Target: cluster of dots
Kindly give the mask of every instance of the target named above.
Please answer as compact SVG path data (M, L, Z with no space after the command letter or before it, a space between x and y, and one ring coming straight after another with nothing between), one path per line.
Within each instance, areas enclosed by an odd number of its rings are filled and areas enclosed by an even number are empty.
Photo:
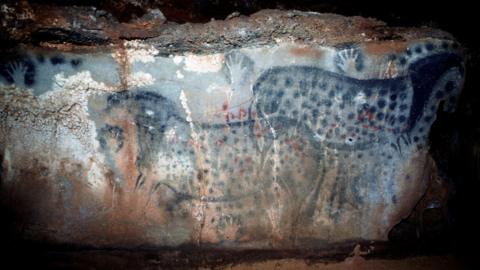
M268 70L260 77L254 87L257 111L260 117L269 118L284 118L307 126L313 134L335 147L361 147L390 135L404 133L410 110L412 95L411 86L407 78L402 78L382 80L359 80L332 73L315 67L299 66L277 67Z

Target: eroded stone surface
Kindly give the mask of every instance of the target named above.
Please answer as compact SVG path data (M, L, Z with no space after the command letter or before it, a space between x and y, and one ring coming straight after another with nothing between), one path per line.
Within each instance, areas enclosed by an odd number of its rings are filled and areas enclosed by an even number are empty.
M177 47L164 46L165 35L143 41L125 41L120 48L110 47L98 52L67 52L55 49L26 48L4 54L0 65L1 95L0 101L1 119L2 186L8 204L14 206L24 220L28 237L46 237L53 241L102 246L125 246L148 245L161 246L196 245L239 248L277 248L318 247L353 239L384 240L392 227L406 216L424 192L430 164L428 156L428 133L438 108L453 110L465 75L461 54L453 40L439 37L438 33L424 36L403 30L405 41L375 41L360 31L349 39L343 35L340 43L329 33L326 40L302 42L293 30L263 44L248 42L240 48L209 49L204 45L201 53L188 52L189 42L183 39ZM317 23L327 28L324 15L294 13L310 19L308 28ZM251 21L244 21L248 37L255 36L255 15ZM352 20L336 16L332 28ZM165 31L174 33L189 26L167 26ZM284 13L273 13L289 22ZM362 29L358 21L352 28ZM298 28L298 19L292 18Z

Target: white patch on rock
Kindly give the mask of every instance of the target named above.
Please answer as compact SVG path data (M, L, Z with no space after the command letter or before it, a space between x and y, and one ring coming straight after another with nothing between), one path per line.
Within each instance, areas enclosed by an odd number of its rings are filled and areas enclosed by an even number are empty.
M209 85L206 90L207 93L222 92L223 92L228 95L226 96L231 96L233 92L233 89L228 85L221 85L214 83L213 83Z
M185 112L186 116L186 120L189 124L191 131L191 137L195 142L196 144L199 140L199 137L195 130L195 126L192 120L192 113L188 105L188 100L185 94L185 91L182 90L180 94L180 98L181 104Z
M179 65L184 59L184 57L176 55L177 56L173 56L173 62L177 65Z
M357 104L363 104L367 102L367 100L365 94L363 92L359 92L354 98L354 102Z
M149 73L139 71L129 75L127 79L128 85L132 87L139 87L153 85L155 81L155 78Z
M179 79L183 79L184 77L184 76L179 69L178 71L177 69L176 73L176 77Z
M158 53L158 50L156 49L151 45L145 44L140 42L136 40L131 40L133 41L125 41L124 45L125 45L127 57L130 64L134 63L135 62L148 63L152 63L155 61L155 57Z
M92 78L90 71L82 71L70 76L66 77L63 72L59 73L54 76L53 91L47 92L40 96L43 98L48 97L58 91L71 90L85 90L83 91L94 90L109 91L114 90L113 88L105 85L105 83L96 81Z
M175 128L171 128L173 129L169 129L166 133L165 131L165 136L167 140L167 141L171 142L170 141L174 140L174 139L176 135L176 133Z
M154 115L154 112L151 110L146 110L145 113L150 116Z
M201 55L196 55L190 54L185 57L185 63L184 70L194 72L202 73L217 72L221 70L223 66L223 62L224 58L223 54Z

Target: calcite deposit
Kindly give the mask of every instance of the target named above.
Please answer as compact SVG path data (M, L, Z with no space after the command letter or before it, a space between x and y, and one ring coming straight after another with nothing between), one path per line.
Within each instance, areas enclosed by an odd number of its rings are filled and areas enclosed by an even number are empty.
M3 51L0 56L0 147L2 200L18 217L25 238L100 247L133 247L140 246L173 247L183 246L248 249L320 248L351 240L386 240L390 229L408 215L425 191L432 165L429 155L429 131L439 109L449 111L454 109L463 84L464 66L462 53L452 36L439 30L391 28L376 20L305 12L262 11L251 16L204 24L158 25L150 33L123 39L120 35L108 36L117 26L105 27L87 42L78 43L89 29L82 28L68 43L56 44L44 40L35 46L27 44ZM71 23L60 26L42 25L41 31L56 34L51 30L63 27L72 32Z

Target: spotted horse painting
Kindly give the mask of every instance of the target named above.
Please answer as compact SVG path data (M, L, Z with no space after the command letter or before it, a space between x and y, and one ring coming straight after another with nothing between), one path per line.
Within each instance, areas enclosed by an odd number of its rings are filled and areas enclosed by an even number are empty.
M367 43L348 43L324 46L284 43L263 47L247 47L208 54L161 54L148 43L126 42L127 61L122 62L117 53L93 53L53 52L47 49L20 52L3 60L0 66L2 186L26 205L33 205L24 215L34 221L34 228L47 228L47 236L57 242L72 242L98 246L173 246L188 245L229 248L312 248L354 239L384 240L392 227L408 214L425 190L429 131L439 109L450 111L454 109L463 84L464 68L461 51L453 41L440 39L420 39L378 52L375 46ZM129 68L118 68L125 63Z

